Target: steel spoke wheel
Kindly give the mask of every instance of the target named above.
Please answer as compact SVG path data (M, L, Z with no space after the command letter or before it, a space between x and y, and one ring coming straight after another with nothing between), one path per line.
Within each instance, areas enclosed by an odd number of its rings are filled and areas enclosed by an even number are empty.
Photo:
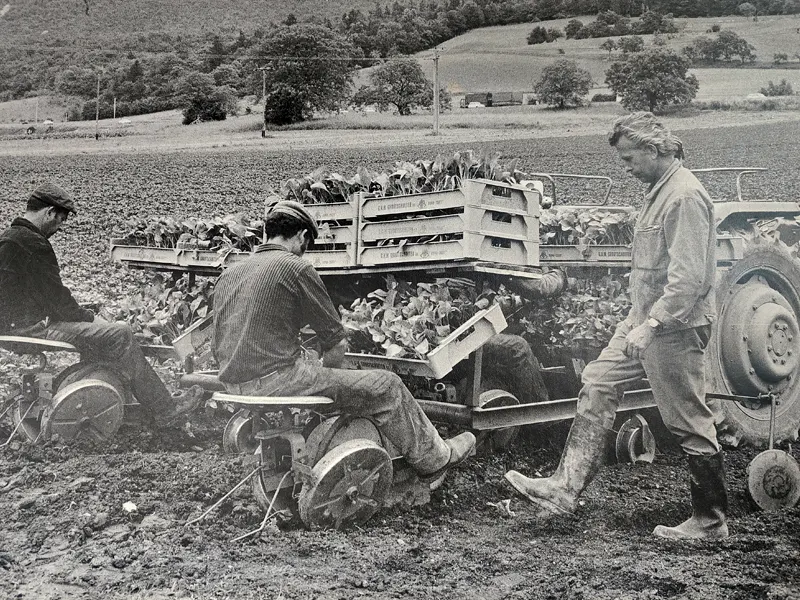
M123 398L117 388L110 384L97 379L83 379L60 388L53 398L51 407L45 410L41 423L42 433L45 439L57 434L64 440L72 440L84 437L100 441L107 440L117 432L123 420Z
M332 449L348 441L356 439L369 440L385 448L393 457L388 441L383 438L374 421L366 417L358 417L350 415L337 415L324 420L316 426L308 436L306 442L306 454L308 458L308 464L313 467L320 459Z
M299 508L301 519L307 527L314 529L342 529L363 524L383 505L391 489L393 478L392 462L386 450L373 441L354 439L346 442L332 449L314 466L309 482L303 485L299 498Z

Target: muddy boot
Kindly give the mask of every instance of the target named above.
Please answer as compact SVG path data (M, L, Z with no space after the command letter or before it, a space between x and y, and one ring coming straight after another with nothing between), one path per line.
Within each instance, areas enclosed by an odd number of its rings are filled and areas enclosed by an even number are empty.
M181 419L186 419L188 414L193 411L199 406L204 394L204 389L197 385L193 385L188 389L182 392L178 392L172 395L172 399L174 403L171 409L167 412L162 414L154 415L158 429L161 429L173 427L181 421Z
M547 478L528 478L513 470L506 472L505 477L516 490L546 511L553 514L573 513L579 496L601 468L604 461L605 450L610 431L578 414L573 421L559 465L553 475Z
M711 456L687 455L690 475L690 489L693 512L691 517L675 527L657 526L652 533L660 537L670 539L690 539L713 540L722 539L728 537L728 528L726 522L726 513L728 509L728 501L723 453L721 451Z
M433 490L440 485L449 469L450 469L464 462L470 455L474 454L476 443L476 437L470 432L464 432L444 442L450 448L450 457L447 463L439 469L431 473L418 474L420 482L429 484Z

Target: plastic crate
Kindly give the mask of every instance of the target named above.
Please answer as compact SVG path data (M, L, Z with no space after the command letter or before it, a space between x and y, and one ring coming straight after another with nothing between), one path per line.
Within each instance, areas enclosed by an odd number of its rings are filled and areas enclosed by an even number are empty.
M115 262L150 268L169 267L173 269L177 267L204 272L220 272L224 268L251 257L251 252L235 252L219 253L215 251L183 249L160 248L141 246L111 245L111 259ZM353 266L356 259L356 243L347 243L345 249L323 250L313 250L306 253L304 257L316 267L321 269Z
M449 373L455 365L482 346L493 336L506 328L507 323L499 305L495 304L479 312L454 331L427 355L427 360L399 358L364 354L346 353L344 363L348 368L389 370L401 375L415 375L441 379Z
M360 215L362 219L372 219L389 216L404 216L438 210L461 208L468 206L481 207L514 214L520 214L537 217L540 211L540 194L535 190L520 186L515 186L487 180L476 179L474 180L463 180L461 189L410 195L373 198L363 198L361 202Z
M469 259L523 266L539 266L539 242L502 238L481 234L465 232L462 239L438 242L422 243L392 244L370 247L360 247L358 265L371 266L412 262L469 260Z
M383 240L419 236L462 233L467 231L487 235L512 239L529 240L538 239L538 221L531 216L501 212L482 207L465 206L463 213L443 216L423 216L415 218L404 218L395 220L363 223L360 238L361 242L366 244Z
M112 241L111 250L111 261L126 263L142 263L156 267L160 265L191 268L193 267L219 269L251 256L249 252L230 251L220 252L208 250L163 248L143 246L115 245Z
M358 215L358 208L359 198L357 194L351 202L309 204L305 204L304 207L317 222L336 221L349 221L356 222Z

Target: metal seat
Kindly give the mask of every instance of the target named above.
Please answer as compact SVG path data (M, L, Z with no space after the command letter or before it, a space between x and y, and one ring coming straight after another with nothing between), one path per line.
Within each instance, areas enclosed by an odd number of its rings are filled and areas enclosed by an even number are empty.
M18 354L28 354L35 355L45 351L65 351L78 353L79 351L75 346L66 342L55 341L31 337L3 335L0 335L0 347Z
M251 406L299 408L307 408L315 406L332 404L333 400L331 398L319 396L252 396L215 392L212 396L213 400Z

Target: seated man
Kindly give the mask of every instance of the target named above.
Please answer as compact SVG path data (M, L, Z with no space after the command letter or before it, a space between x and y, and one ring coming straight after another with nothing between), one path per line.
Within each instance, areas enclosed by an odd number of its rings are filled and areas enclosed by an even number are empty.
M84 357L112 365L131 385L133 394L159 426L168 426L198 405L203 391L196 387L179 396L172 397L146 359L129 326L123 323L109 323L78 304L60 278L60 268L54 251L48 239L58 231L71 213L76 213L75 204L71 195L57 185L47 183L37 188L28 199L25 216L14 219L9 228L0 235L0 335L26 336L71 343Z
M298 202L285 201L275 204L265 219L266 242L247 260L225 270L215 285L214 308L214 352L220 368L219 377L229 393L256 396L323 396L331 398L335 409L351 414L372 417L381 431L425 482L435 482L451 467L465 460L475 447L475 436L468 431L446 441L442 439L415 399L396 374L380 370L340 370L346 347L346 337L337 312L319 275L303 255L318 233L316 222ZM299 332L307 324L316 332L323 352L322 365L302 359Z

